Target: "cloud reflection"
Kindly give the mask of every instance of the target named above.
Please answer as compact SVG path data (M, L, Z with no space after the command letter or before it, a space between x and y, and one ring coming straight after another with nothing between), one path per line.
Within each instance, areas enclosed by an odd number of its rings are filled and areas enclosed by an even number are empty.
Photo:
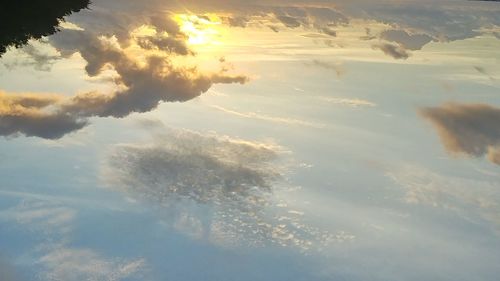
M293 246L303 250L320 248L328 242L353 239L348 235L338 235L324 231L305 223L302 212L290 208L286 202L279 198L278 194L286 189L286 184L282 179L286 169L279 161L284 150L277 145L235 139L211 133L205 134L182 130L168 129L160 126L162 132L156 135L154 145L120 145L110 154L104 175L105 180L115 189L124 192L129 197L159 204L165 213L169 213L175 227L196 237L226 246L243 244L256 245L275 244L285 246Z

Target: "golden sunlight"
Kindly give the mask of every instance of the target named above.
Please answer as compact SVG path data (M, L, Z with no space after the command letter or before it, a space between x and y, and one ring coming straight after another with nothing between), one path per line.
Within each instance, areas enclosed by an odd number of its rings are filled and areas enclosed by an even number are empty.
M187 43L191 45L220 45L221 43L220 39L222 34L221 21L219 17L215 15L205 15L201 16L185 14L179 14L174 16L174 20L179 23L181 31L185 33L188 37Z

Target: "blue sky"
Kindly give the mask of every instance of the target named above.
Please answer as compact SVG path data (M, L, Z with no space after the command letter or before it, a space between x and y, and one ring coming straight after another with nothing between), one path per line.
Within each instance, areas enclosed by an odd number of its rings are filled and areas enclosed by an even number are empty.
M496 280L500 272L500 173L500 106L499 89L500 5L492 2L468 1L285 1L266 2L230 1L122 1L94 0L89 9L66 17L60 32L18 48L10 48L0 59L0 274L7 281L240 280Z

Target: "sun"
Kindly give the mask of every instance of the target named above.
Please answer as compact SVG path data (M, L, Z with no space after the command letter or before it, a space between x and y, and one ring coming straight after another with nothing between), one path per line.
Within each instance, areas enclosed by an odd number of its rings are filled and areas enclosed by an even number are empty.
M217 16L213 15L205 15L201 16L185 14L179 14L174 16L174 20L179 24L181 31L187 35L188 37L187 43L190 45L220 45L221 31L221 21Z

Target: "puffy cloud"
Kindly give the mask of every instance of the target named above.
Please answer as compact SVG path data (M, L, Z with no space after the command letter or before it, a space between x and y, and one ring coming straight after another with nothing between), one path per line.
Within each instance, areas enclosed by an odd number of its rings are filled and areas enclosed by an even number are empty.
M409 58L410 55L406 49L399 45L387 43L379 43L381 44L376 44L372 46L375 49L379 49L387 55L388 55L396 59L405 59Z
M446 149L452 153L461 153L478 157L487 154L489 159L494 163L499 164L500 133L500 108L484 104L465 104L449 103L438 107L434 107L424 108L420 110L421 115L430 121L437 131Z
M158 23L153 19L160 30L168 29L174 38L164 36L140 38L138 43L147 49L156 48L169 52L161 54L146 54L144 62L131 54L117 42L110 38L82 30L65 30L50 38L50 43L66 57L78 52L87 62L85 69L89 76L98 77L104 69L110 68L116 72L118 77L115 81L117 91L110 93L89 92L78 94L73 97L15 94L0 93L0 135L9 136L23 135L54 139L60 138L66 134L80 129L88 124L88 118L93 116L106 117L124 117L133 112L145 112L155 109L160 102L182 102L195 98L208 90L215 83L246 83L248 78L242 75L230 75L223 71L214 73L203 73L194 66L176 66L171 59L173 54L183 56L191 54L184 45L183 37L170 21Z
M431 41L448 41L474 37L490 26L490 32L500 25L497 8L477 3L455 3L441 2L435 5L421 4L411 1L398 3L358 1L354 4L341 1L328 1L319 5L298 1L279 1L271 5L261 2L251 4L241 1L187 1L182 5L157 0L116 2L104 0L97 0L92 3L92 8L70 16L62 32L49 37L49 41L65 58L77 52L88 62L85 69L90 77L98 78L105 69L116 72L116 90L109 93L88 92L79 94L71 98L64 98L44 107L21 107L10 104L19 109L15 112L3 108L0 117L0 134L6 136L24 135L55 139L82 128L88 124L88 118L94 116L124 117L133 112L144 112L152 110L162 102L186 101L200 95L217 83L246 83L247 77L240 75L232 75L224 71L213 73L205 73L191 65L180 65L176 58L196 55L186 43L188 37L173 18L177 12L185 13L186 8L197 12L203 19L203 13L220 13L223 23L233 26L243 27L251 25L265 27L277 31L287 28L302 28L319 32L326 37L336 36L335 26L346 25L356 20L356 24L385 23L392 28L379 34L379 38L385 40L373 47L396 59L407 59L410 55L409 50L418 50ZM27 49L36 65L53 62L55 57ZM145 25L153 32L144 34L134 31ZM365 39L373 39L374 35L368 27ZM469 9L466 16L462 12L465 8ZM73 24L76 28L69 28Z
M168 56L151 55L146 57L145 66L132 57L123 49L106 40L87 36L83 31L67 31L72 33L70 41L66 41L68 35L63 32L51 39L55 47L69 54L78 51L87 62L86 70L90 76L98 76L105 66L111 66L120 77L117 81L118 87L125 88L109 95L94 93L86 93L75 97L62 107L62 111L75 112L82 116L107 116L122 117L134 112L145 112L156 108L159 102L186 101L196 97L205 92L215 83L244 83L249 79L245 76L239 75L233 76L223 73L203 74L195 67L176 67Z
M88 123L75 116L61 112L55 112L51 109L43 110L59 103L63 98L59 96L42 94L8 94L0 91L0 135L9 136L15 136L21 134L28 136L36 136L50 139L59 138L68 133L82 128Z
M102 178L114 189L123 192L129 197L148 202L154 202L162 208L174 227L183 232L200 239L206 239L214 243L226 246L244 244L258 245L275 244L298 247L303 250L322 246L327 242L342 240L339 236L305 224L302 220L303 213L292 209L282 200L273 195L284 187L283 177L285 169L281 161L282 150L279 146L230 138L212 133L206 134L164 128L161 123L147 122L148 129L156 128L158 133L153 144L145 145L136 144L120 145L109 156Z
M183 55L193 54L192 50L189 50L185 42L179 40L171 37L163 37L145 36L138 39L138 44L144 49L150 50L155 49L166 51Z

